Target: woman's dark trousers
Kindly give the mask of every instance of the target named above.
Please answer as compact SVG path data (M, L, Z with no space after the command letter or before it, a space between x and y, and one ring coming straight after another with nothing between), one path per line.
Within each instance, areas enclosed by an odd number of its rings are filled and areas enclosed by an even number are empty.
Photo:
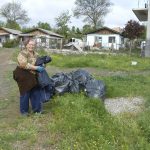
M34 87L34 88L27 92L23 95L20 96L20 110L21 114L28 114L29 110L29 100L30 100L32 108L32 110L35 114L36 112L38 113L42 112L42 107L41 92L41 88L39 87Z

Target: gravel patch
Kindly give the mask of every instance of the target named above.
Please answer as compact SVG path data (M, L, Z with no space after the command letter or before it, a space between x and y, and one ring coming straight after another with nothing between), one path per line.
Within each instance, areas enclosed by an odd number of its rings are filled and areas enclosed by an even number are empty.
M105 102L104 102L106 110L107 110L110 114L115 115L127 113L135 113L133 114L141 112L143 107L144 107L144 99L141 97L133 97L131 98L121 97L119 98L109 99L105 99Z

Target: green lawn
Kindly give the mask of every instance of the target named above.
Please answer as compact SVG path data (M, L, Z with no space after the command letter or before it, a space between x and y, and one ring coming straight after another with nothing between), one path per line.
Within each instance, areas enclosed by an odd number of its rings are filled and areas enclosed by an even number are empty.
M142 113L135 115L131 114L127 114L116 116L112 116L105 110L104 105L99 99L92 99L85 96L84 93L76 94L67 94L60 96L56 96L49 102L44 104L45 115L32 115L28 117L20 117L18 110L19 104L18 89L16 84L12 78L12 72L8 72L5 79L9 79L14 88L8 93L8 97L9 101L5 104L5 101L0 101L0 117L1 121L0 126L0 150L25 149L42 149L75 150L150 150L150 121L149 117L150 113L150 74L135 75L131 72L137 70L143 72L142 70L149 71L149 66L150 60L142 58L123 56L107 56L103 55L101 56L97 55L77 56L52 55L53 62L49 65L66 68L81 67L89 67L101 69L106 69L109 71L128 71L131 73L127 75L102 76L95 76L95 78L103 80L106 83L107 89L106 97L131 97L142 96L145 100L145 108ZM138 62L138 66L131 66L131 60L134 60Z
M112 71L131 71L142 70L146 70L150 69L149 63L150 65L150 60L149 58L145 59L139 57L133 56L121 55L121 54L116 56L108 55L103 55L89 54L87 55L75 55L71 56L55 55L51 55L51 56L53 60L51 64L49 64L54 66L66 68L82 67L80 68L87 67L91 67L99 69L106 69ZM133 61L137 61L137 65L136 66L132 66L131 63Z
M131 56L125 54L109 55L102 54L102 55L97 54L77 55L71 55L53 54L49 53L49 54L43 51L39 51L39 54L42 55L50 55L52 59L52 61L49 65L58 67L63 68L74 68L78 67L83 68L88 67L95 68L100 70L119 71L141 71L150 70L150 59L148 58L142 58L136 54L134 54ZM16 57L18 53L19 50L18 50L14 53L13 60L15 60L16 62ZM131 65L132 60L137 62L137 65L135 66Z

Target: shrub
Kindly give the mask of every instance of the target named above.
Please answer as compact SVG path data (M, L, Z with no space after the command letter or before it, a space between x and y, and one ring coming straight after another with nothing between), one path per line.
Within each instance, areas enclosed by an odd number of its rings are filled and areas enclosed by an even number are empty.
M3 43L3 47L8 48L13 48L19 45L19 40L14 39L12 40L5 40L7 41Z

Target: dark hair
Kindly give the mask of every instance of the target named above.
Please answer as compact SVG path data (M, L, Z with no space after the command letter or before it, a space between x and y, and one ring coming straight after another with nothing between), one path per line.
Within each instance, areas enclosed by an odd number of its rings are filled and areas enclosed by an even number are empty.
M26 47L27 45L30 41L34 41L34 39L32 38L27 38L27 39L23 41L24 46Z
M22 40L21 49L21 50L26 49L27 44L31 41L34 41L36 39L32 38L26 38L23 42Z

